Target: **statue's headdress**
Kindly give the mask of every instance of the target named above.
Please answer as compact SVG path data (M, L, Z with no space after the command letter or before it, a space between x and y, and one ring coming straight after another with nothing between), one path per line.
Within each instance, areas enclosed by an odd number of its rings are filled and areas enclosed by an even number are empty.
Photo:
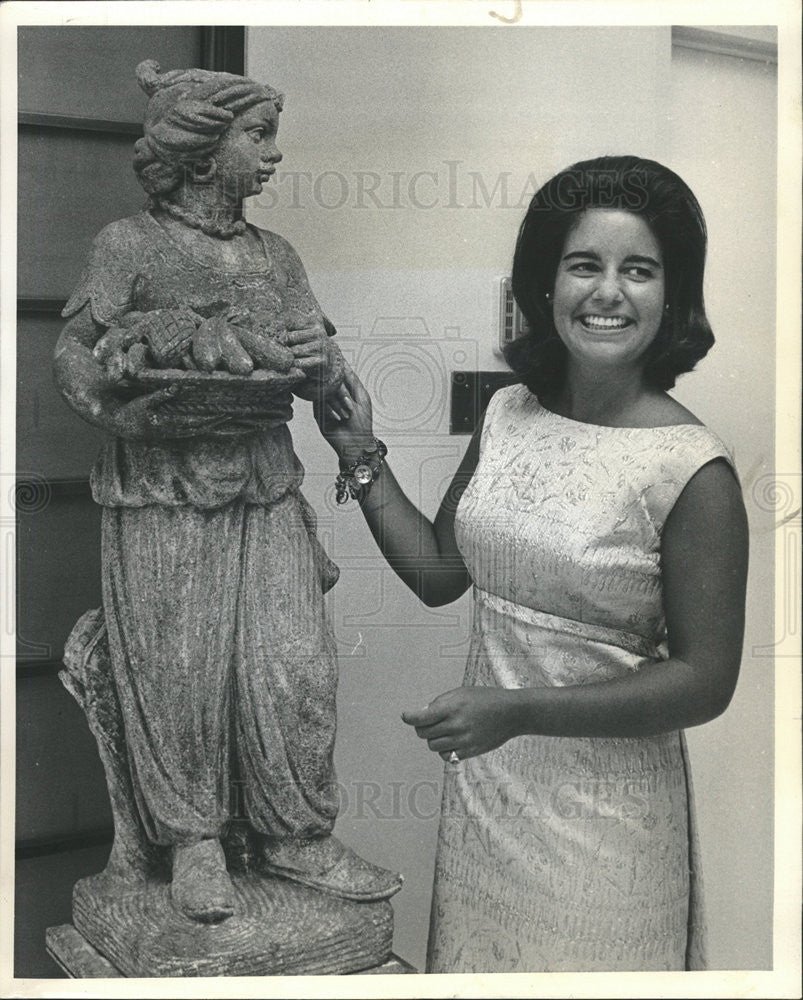
M269 87L239 75L196 68L159 73L159 64L153 60L146 60L137 65L136 74L139 85L149 97L144 123L144 136L135 143L134 169L140 182L148 193L156 196L167 194L180 184L188 165L201 163L211 155L219 139L237 115L260 103L269 102L280 112L283 104L283 95Z

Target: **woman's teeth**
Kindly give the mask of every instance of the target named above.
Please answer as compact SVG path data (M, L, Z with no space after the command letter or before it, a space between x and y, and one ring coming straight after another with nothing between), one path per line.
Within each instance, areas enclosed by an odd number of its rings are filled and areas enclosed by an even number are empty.
M592 330L596 330L605 331L622 329L632 321L625 317L608 317L600 316L586 315L581 317L581 320L586 327Z

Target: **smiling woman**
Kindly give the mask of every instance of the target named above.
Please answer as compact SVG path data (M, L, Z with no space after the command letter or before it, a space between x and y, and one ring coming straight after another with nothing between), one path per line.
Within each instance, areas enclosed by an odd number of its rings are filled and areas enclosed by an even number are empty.
M473 586L473 631L463 685L402 716L446 763L429 942L429 972L647 971L706 967L705 937L695 816L683 729L709 721L726 709L735 688L741 654L747 557L746 515L729 453L722 442L665 391L706 353L713 340L701 301L706 232L697 201L682 180L659 164L631 157L606 157L564 170L535 195L519 232L512 283L530 330L507 354L522 383L496 392L432 524L410 503L385 464L361 504L367 521L389 564L426 604L445 605ZM352 462L372 436L372 403L356 374L346 371L352 412L346 421L320 406L318 423L343 462Z

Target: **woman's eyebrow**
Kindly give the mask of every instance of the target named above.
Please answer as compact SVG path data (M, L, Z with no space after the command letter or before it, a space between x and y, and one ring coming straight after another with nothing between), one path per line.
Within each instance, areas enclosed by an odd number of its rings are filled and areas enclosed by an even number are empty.
M625 263L642 263L658 269L662 266L659 261L649 256L644 255L630 254L625 259ZM601 259L599 255L593 251L587 250L574 251L564 255L562 259L563 261L580 258L598 261Z
M662 266L660 262L649 256L637 255L628 255L624 262L630 262L643 263L651 266L655 268L659 268Z
M591 259L599 261L601 259L597 253L589 250L584 250L580 251L574 251L564 255L562 260L568 260L578 258L582 258Z

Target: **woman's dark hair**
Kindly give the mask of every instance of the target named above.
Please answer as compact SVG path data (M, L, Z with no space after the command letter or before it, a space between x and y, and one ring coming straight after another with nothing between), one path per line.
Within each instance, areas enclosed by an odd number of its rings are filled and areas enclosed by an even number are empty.
M661 246L664 258L665 298L668 306L657 335L646 354L645 376L649 384L662 389L672 388L678 375L691 370L715 342L703 305L703 280L707 238L704 216L693 193L678 175L657 162L632 156L608 156L577 163L558 173L534 195L520 228L513 263L512 290L530 330L507 347L504 357L532 393L548 395L560 389L566 372L566 349L555 328L549 301L566 238L584 210L594 207L630 211L646 221Z

